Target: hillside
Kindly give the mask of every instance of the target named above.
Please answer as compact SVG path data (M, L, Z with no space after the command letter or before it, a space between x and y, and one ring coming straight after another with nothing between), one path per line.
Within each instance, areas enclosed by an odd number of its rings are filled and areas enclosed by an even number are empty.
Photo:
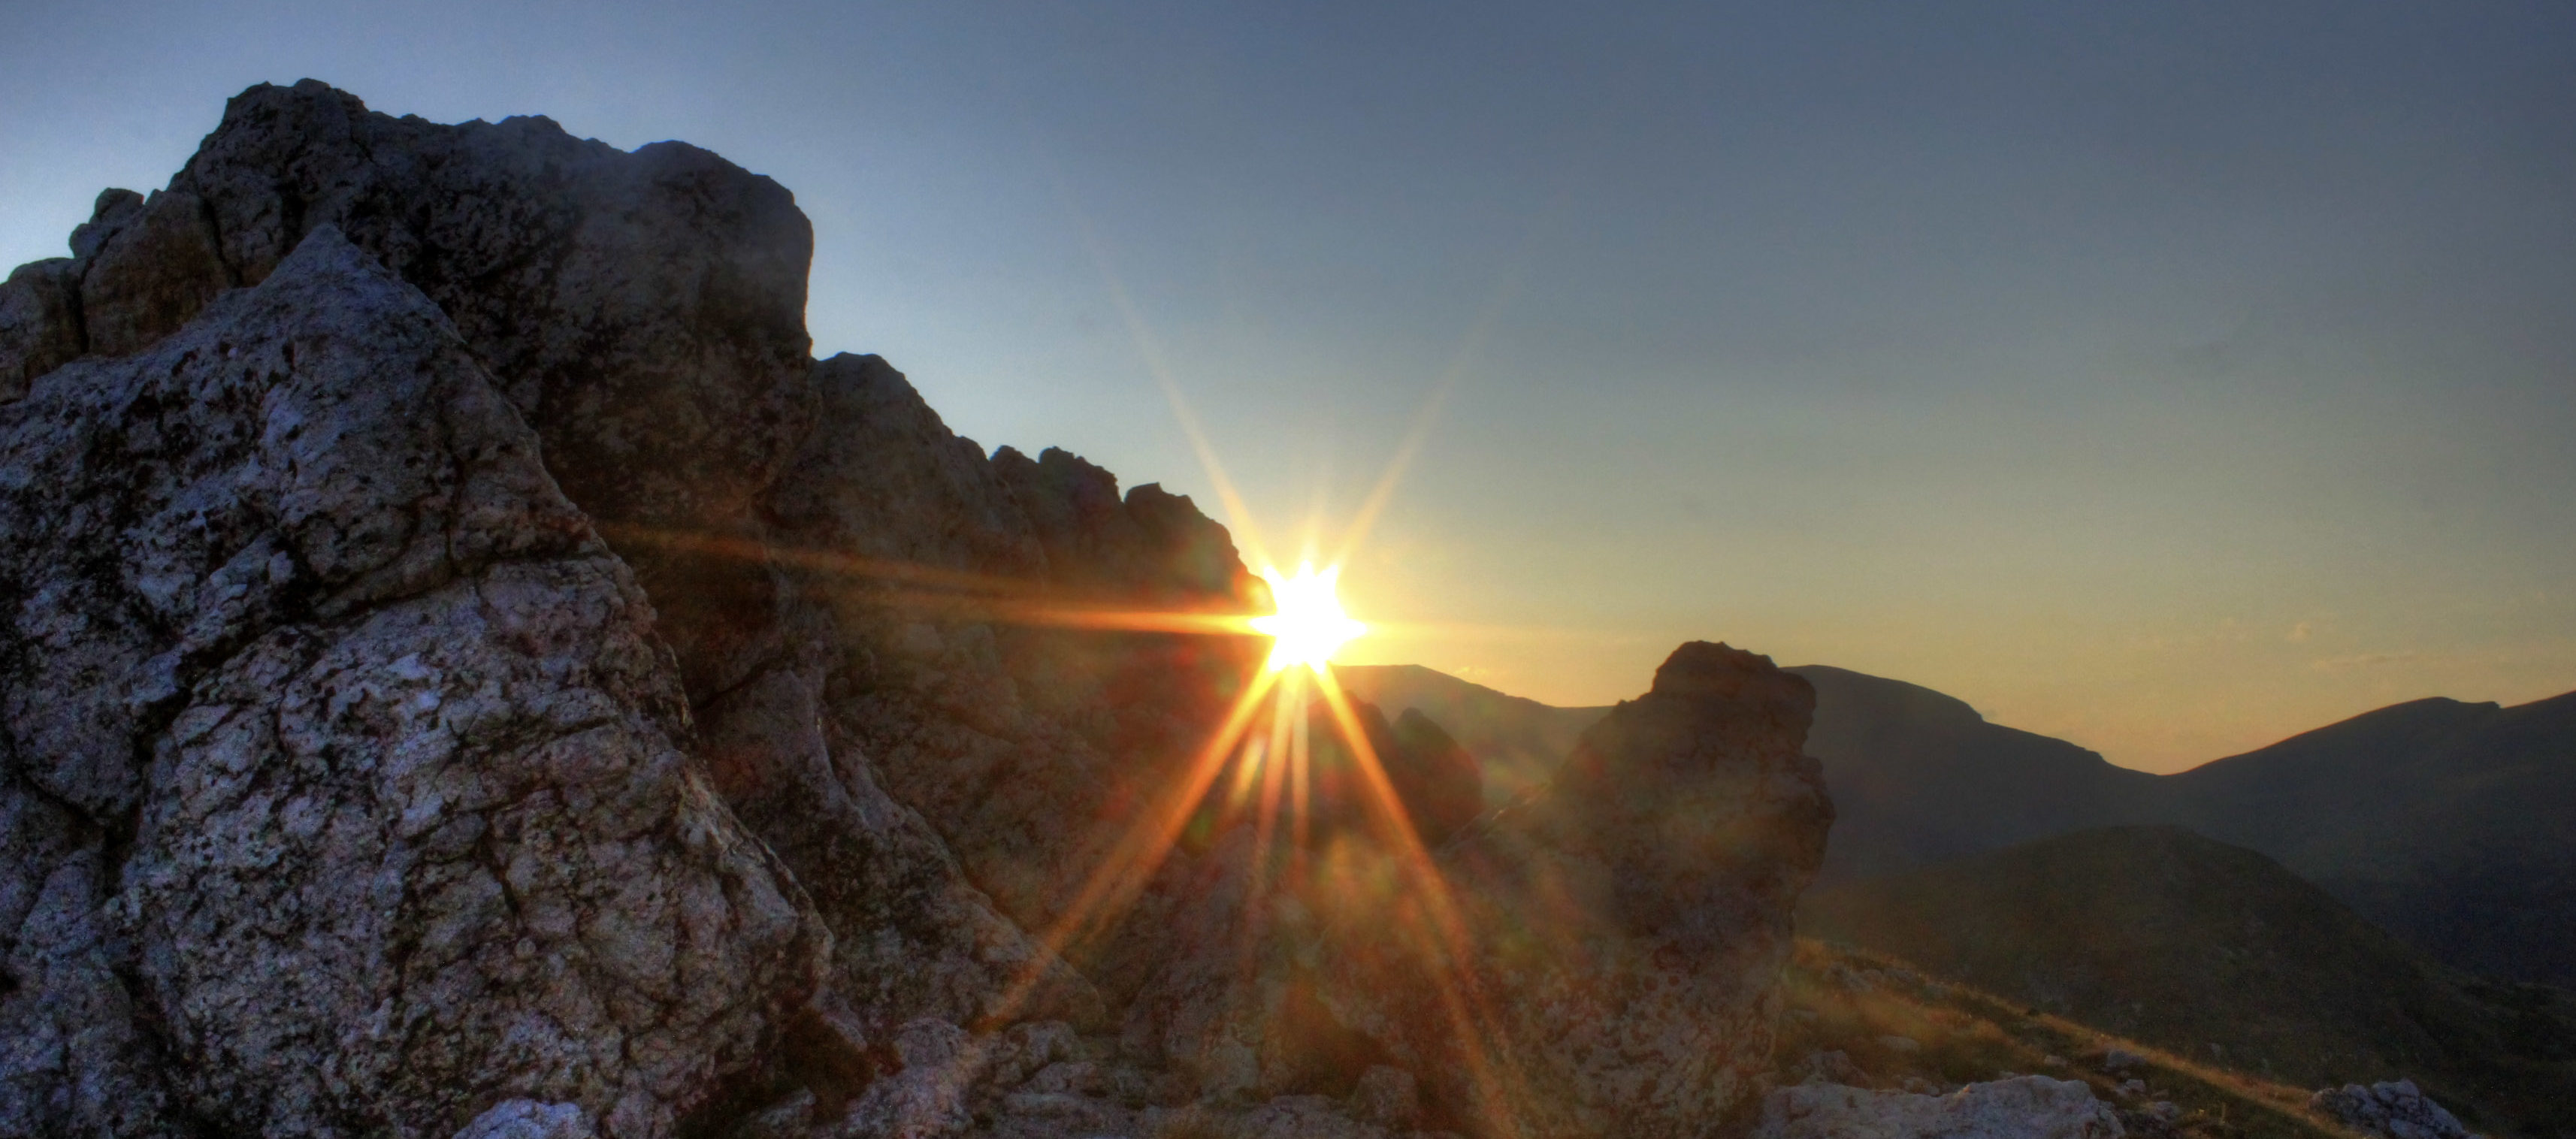
M2115 1106L2128 1136L2140 1139L2370 1139L2321 1116L2308 1106L2312 1090L2201 1057L2186 1056L2027 1005L1953 977L1939 976L1900 956L1802 936L1784 977L1788 1006L1778 1052L1783 1081L1814 1079L1935 1094L1953 1092L1964 1084L2035 1074L2085 1083L2098 1098Z
M2207 1061L2231 1064L2303 1087L2410 1076L2478 1127L2531 1135L2565 1134L2576 1122L2562 1105L2576 1100L2576 1003L2553 989L2487 986L2436 963L2266 857L2170 826L2100 828L2062 835L1911 873L1810 892L1800 908L1801 931L1895 955L2043 1010Z
M1791 668L1818 689L1818 713L1808 750L1824 762L1840 815L1825 872L1828 881L1892 873L1955 859L2076 827L2151 819L2158 777L2110 764L2096 753L2054 738L1990 723L1962 700L1919 686L1819 664Z
M2262 850L2383 926L2461 968L2489 975L2576 986L2576 730L2576 693L2514 707L2430 699L2385 708L2160 780L2170 797L2163 816L2218 839Z

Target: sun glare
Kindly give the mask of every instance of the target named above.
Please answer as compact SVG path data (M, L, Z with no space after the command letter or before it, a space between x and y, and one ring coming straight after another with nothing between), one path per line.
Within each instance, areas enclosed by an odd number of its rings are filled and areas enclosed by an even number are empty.
M1346 642L1365 633L1366 625L1347 616L1335 593L1340 567L1332 566L1318 574L1311 562L1302 562L1294 577L1283 577L1274 566L1259 571L1272 590L1275 614L1251 619L1250 627L1275 639L1267 667L1274 673L1299 663L1321 674L1332 656Z

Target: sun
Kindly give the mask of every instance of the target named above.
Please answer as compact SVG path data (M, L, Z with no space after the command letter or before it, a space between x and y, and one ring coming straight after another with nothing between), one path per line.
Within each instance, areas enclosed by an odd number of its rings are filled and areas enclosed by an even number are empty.
M1366 625L1349 617L1336 596L1339 565L1317 572L1311 562L1301 562L1294 577L1283 577L1275 567L1263 567L1259 575L1269 583L1274 601L1274 615L1251 618L1250 627L1275 639L1267 667L1272 673L1300 663L1321 674L1334 653L1346 642L1365 633Z

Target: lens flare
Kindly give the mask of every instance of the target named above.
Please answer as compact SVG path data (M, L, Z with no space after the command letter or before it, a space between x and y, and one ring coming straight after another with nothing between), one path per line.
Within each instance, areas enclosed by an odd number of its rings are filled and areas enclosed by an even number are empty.
M1336 595L1339 565L1317 572L1311 562L1301 562L1294 577L1285 577L1274 567L1264 567L1259 574L1269 584L1274 600L1274 615L1250 619L1251 628L1275 639L1266 667L1274 673L1299 663L1318 673L1324 672L1332 655L1346 642L1363 634L1367 626L1347 615Z

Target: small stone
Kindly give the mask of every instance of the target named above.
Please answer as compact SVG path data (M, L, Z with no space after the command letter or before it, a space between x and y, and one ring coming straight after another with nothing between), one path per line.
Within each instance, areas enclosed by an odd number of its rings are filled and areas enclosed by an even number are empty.
M2354 1084L2319 1090L2309 1099L2311 1108L2357 1130L2389 1139L2469 1139L2470 1133L2458 1119L2424 1093L2412 1080L2397 1080L2366 1086Z

